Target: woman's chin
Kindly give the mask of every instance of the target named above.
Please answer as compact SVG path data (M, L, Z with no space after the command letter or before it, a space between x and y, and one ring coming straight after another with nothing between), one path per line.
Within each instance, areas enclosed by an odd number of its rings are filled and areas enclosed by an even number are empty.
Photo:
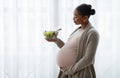
M77 23L75 23L75 25L80 25Z
M75 25L79 25L80 23L75 22L74 21Z

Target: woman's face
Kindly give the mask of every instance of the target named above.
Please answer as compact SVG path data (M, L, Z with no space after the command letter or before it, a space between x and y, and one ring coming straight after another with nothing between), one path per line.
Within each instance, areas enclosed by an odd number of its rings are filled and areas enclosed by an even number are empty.
M74 18L73 16L74 23L77 25L85 23L84 22L84 16L80 15L76 9L75 8L74 14Z

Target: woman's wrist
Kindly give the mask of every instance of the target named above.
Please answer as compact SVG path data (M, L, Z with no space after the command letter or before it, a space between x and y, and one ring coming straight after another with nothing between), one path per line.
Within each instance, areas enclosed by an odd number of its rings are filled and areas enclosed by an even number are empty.
M60 39L58 38L57 39L56 37L55 42L57 45L60 41Z
M54 41L60 49L62 47L64 46L64 42L60 39L58 38L57 37L55 41Z

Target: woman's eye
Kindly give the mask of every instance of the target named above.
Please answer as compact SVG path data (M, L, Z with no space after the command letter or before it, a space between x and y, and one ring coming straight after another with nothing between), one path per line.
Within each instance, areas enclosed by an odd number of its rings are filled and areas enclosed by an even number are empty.
M77 16L73 16L76 18L77 18Z
M77 16L74 18L79 18Z

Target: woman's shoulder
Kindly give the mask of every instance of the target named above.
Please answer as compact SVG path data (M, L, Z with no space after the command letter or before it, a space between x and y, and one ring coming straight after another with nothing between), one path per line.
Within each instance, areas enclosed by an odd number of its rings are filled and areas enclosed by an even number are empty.
M89 31L89 32L98 33L98 32L93 26Z
M99 33L93 26L88 32L89 35L98 35L99 37Z

